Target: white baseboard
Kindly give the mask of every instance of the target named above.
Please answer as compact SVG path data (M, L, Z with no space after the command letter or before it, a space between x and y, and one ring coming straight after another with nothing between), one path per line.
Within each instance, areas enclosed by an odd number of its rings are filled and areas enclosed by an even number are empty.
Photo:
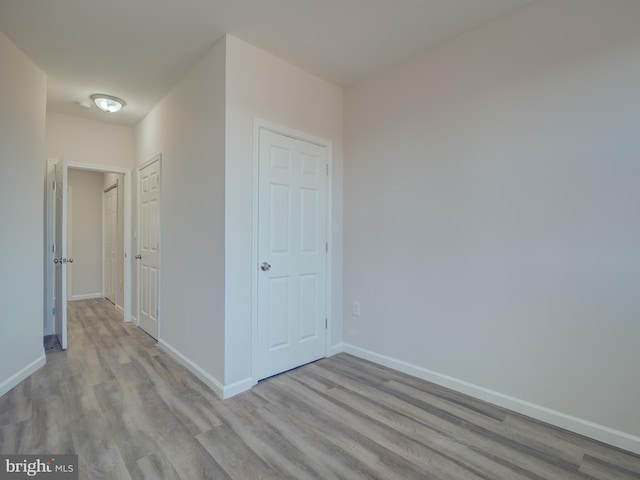
M249 390L258 383L251 377L247 378L239 381L229 385L225 385L223 388L223 393L222 398L226 399L243 392ZM327 357L335 355L344 351L344 347L342 343L329 347L329 351L327 353Z
M221 398L225 398L225 389L223 384L218 380L207 372L186 356L170 345L165 340L160 339L157 344L173 358L186 368L210 388Z
M203 369L194 362L162 339L158 341L158 345L164 350L173 358L186 368L216 393L221 399L226 399L249 389L257 383L251 377L226 386Z
M327 357L330 357L339 353L345 352L344 351L344 345L345 344L341 343L340 344L334 345L330 347L327 353Z
M123 313L124 313L124 308L121 306L117 304L116 303L115 308L118 310Z
M226 399L243 392L251 389L257 383L250 377L234 383L223 387L223 394L222 398Z
M43 348L43 353L41 357L38 358L7 379L0 383L0 396L4 395L21 382L27 378L40 368L45 365L46 359Z
M94 299L103 298L103 297L102 293L89 293L91 294L72 295L69 300L70 301L86 300L90 299Z
M498 392L415 365L349 344L343 344L344 352L428 381L488 402L547 423L635 453L640 455L640 437L583 419L569 415Z
M131 323L135 325L138 325L138 322L136 317L132 315L131 318Z

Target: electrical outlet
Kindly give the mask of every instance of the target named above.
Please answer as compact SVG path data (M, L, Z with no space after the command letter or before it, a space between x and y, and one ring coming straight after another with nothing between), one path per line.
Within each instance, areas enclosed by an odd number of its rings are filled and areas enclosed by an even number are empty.
M356 301L353 301L352 304L352 314L355 316L359 316L361 315L360 302Z

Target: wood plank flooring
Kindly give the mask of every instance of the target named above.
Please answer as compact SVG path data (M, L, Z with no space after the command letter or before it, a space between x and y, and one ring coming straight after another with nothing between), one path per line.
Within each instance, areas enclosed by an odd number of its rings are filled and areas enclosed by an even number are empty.
M224 401L156 346L156 342L136 327L122 323L122 317L105 300L88 300L69 304L69 350L47 354L47 365L0 399L0 453L78 453L81 479L156 479L185 480L210 479L354 479L505 480L577 479L618 480L640 479L640 457L533 420L446 389L342 353L264 381L251 390Z

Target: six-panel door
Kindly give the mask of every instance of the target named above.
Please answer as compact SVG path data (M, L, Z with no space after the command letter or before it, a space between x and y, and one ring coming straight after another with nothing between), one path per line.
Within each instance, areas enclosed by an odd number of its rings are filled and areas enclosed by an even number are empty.
M158 339L158 323L159 259L159 225L160 179L159 174L160 162L156 161L140 170L139 178L140 198L139 246L140 264L140 293L139 326L154 338Z
M324 357L326 353L326 334L327 230L327 148L262 129L259 136L258 277L258 380Z

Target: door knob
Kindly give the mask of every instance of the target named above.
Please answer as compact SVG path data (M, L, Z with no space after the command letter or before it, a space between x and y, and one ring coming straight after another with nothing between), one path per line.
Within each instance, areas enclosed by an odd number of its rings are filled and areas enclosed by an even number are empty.
M70 258L66 261L69 263L73 263L73 258Z
M136 259L140 260L142 257L139 253L138 255L135 255L135 259Z
M261 270L263 271L267 271L271 269L271 264L270 264L267 262L263 262L261 266Z

